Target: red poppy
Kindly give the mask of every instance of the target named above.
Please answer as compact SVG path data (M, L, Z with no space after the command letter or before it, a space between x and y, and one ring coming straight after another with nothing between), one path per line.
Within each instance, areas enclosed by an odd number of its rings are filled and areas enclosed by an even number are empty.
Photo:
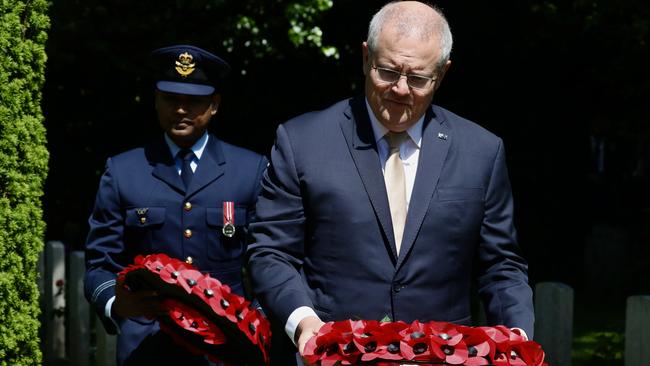
M180 274L178 281L178 283L188 294L192 292L192 288L197 284L198 279L204 275L202 273L196 270L192 269L179 270Z
M463 334L459 332L455 324L443 322L429 322L427 324L430 330L431 337L430 338L431 351L436 357L441 359L450 364L462 364L468 359L468 351L467 347L463 341Z
M353 336L352 340L355 345L365 359L363 360L373 360L378 356L374 353L377 349L378 343L378 338L381 332L380 322L373 320L360 320L352 323L352 330Z
M519 359L523 360L525 365L532 366L543 366L544 362L545 354L541 347L538 343L531 341L525 341L527 342L518 343L512 346L512 350Z
M202 336L205 343L214 345L223 344L226 342L226 338L222 331L213 323L207 319L200 313L192 308L179 301L171 299L164 300L165 307L167 308L170 319L180 327L189 332Z
M494 366L510 366L509 358L506 354L499 352L497 352L493 361Z
M471 366L486 365L491 362L487 361L493 359L496 351L496 344L486 333L483 329L474 327L458 326L458 331L463 334L464 340L468 350L468 358L464 365Z
M362 360L371 360L376 358L380 358L384 360L400 360L405 359L401 352L402 332L410 326L403 322L399 321L397 322L379 322L379 331L376 335L377 346L374 352L369 353L362 355Z
M401 350L402 354L406 360L429 361L435 360L438 361L442 361L442 358L437 358L434 353L432 353L430 345L430 329L427 325L416 320L407 328L401 332L402 337L401 346Z
M318 363L323 366L333 365L345 357L340 353L341 349L338 345L345 342L346 333L350 333L346 337L351 338L351 328L349 322L341 322L335 327L333 321L323 325L316 336L311 338L307 343L303 352L303 357L311 363Z

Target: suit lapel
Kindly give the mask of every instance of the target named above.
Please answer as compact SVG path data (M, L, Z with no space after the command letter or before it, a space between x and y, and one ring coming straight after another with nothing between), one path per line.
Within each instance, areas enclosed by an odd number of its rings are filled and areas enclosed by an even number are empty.
M175 189L181 192L185 190L183 182L178 173L174 160L163 137L159 140L145 149L145 154L148 160L153 166L152 174L159 179L163 181Z
M342 120L340 124L354 162L382 229L390 244L391 252L395 261L397 257L389 205L376 144L366 106L363 98L355 98L350 101L350 107L344 112L347 118Z
M193 177L189 188L185 195L188 197L192 195L221 176L225 173L225 159L220 142L214 135L209 135L208 143L203 153Z
M424 120L421 148L414 185L411 196L399 258L397 264L397 268L401 265L413 245L422 224L438 182L445 159L452 141L452 136L449 124L445 122L441 115L434 114L433 107L428 110Z

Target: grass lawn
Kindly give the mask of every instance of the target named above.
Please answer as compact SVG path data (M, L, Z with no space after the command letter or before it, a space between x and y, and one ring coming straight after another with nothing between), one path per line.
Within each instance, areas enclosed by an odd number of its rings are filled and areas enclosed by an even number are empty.
M572 358L574 366L623 366L626 298L609 298L605 293L601 298L589 293L582 293L576 292L574 306L574 334Z

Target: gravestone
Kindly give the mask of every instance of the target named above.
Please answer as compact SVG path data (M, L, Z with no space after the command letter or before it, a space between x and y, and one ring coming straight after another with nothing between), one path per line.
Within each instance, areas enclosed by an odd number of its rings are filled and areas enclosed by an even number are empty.
M83 282L85 271L84 253L81 251L72 251L69 256L68 298L69 318L68 329L70 342L69 347L69 361L71 366L88 366L90 361L90 316L89 305L84 296L84 291Z
M630 296L627 300L625 339L625 366L645 366L650 365L650 296Z
M541 344L546 354L546 361L553 366L571 366L571 352L573 333L573 319L574 293L571 287L562 283L548 282L538 283L535 289L535 341Z
M43 306L44 337L43 341L44 345L44 363L47 365L56 365L65 360L66 352L65 315L66 310L65 287L65 249L63 243L59 241L50 241L45 244L44 253L44 273L43 275L44 297L42 302Z

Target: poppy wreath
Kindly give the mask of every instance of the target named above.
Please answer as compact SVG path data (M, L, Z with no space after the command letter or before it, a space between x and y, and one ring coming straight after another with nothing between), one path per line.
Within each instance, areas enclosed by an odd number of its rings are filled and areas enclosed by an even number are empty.
M167 314L156 317L162 330L171 336L174 341L193 353L206 355L211 361L237 365L268 365L271 336L270 326L267 320L258 310L251 307L249 302L239 295L232 293L230 288L218 280L200 272L191 265L163 254L153 254L145 256L137 256L133 264L127 267L118 274L118 281L130 289L154 289L164 298L163 303Z
M504 326L488 327L474 327L462 326L444 322L432 322L422 323L415 321L410 324L403 322L386 322L359 320L345 320L347 321L329 322L322 326L317 335L311 338L304 347L303 357L308 363L321 366L374 364L387 366L401 364L454 365L476 366L481 365L504 366L549 366L544 361L544 352L539 344L528 340Z

